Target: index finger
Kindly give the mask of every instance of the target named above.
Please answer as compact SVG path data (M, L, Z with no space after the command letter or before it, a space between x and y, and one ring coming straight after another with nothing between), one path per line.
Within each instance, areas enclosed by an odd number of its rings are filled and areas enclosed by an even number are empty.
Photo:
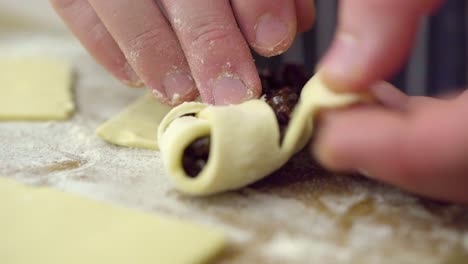
M204 102L218 105L238 103L260 96L261 88L259 77L249 48L237 25L228 0L193 0L189 1L161 0L180 42L202 98Z

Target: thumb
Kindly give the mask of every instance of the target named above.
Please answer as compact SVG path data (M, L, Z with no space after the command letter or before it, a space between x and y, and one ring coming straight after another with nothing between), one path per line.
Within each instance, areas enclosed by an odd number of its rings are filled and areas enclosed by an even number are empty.
M360 107L341 112L332 112L322 115L322 123L318 131L314 148L316 156L323 165L330 169L341 171L359 171L366 176L398 186L409 191L439 199L468 203L468 193L466 189L468 182L467 168L468 142L466 138L468 131L468 122L464 122L468 109L468 92L458 98L450 101L419 97L413 98L409 97L401 104L407 104L402 110L395 110L372 106Z
M321 64L324 79L333 89L341 91L352 91L361 90L378 80L385 79L397 71L408 55L416 34L419 25L423 17L436 7L442 0L394 0L390 1L382 0L341 0L340 5L338 26L336 35L331 47Z

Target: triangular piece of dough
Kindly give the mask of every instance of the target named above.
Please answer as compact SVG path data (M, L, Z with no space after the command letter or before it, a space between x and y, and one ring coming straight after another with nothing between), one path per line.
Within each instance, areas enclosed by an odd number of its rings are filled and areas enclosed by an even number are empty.
M8 179L0 177L0 210L2 214L0 218L0 263L17 264L43 263L54 264L76 264L97 264L110 263L114 264L129 263L169 263L174 264L205 263L217 255L225 246L224 236L221 232L180 220L162 217L100 203L52 189L27 187Z
M52 58L30 57L2 57L0 60L0 120L63 120L69 118L75 109L72 97L71 87L72 73L70 65L65 62Z
M97 129L98 136L112 144L129 147L143 148L157 150L157 130L160 122L169 111L170 111L171 107L158 102L151 94L147 94L136 101L129 106L116 116L103 124Z

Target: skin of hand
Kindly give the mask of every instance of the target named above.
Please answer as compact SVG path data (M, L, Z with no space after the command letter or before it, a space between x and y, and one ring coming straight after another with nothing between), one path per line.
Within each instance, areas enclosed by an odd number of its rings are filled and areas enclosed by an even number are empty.
M409 97L387 83L380 83L372 87L372 92L375 96L384 106L360 106L344 111L323 113L313 150L316 158L327 168L337 171L357 171L368 177L395 185L412 192L437 199L459 202L468 204L468 138L468 123L466 119L468 112L468 92L463 93L457 97L446 99L438 99L426 97Z
M441 99L422 97L409 97L387 83L377 82L395 72L406 57L421 18L439 5L441 1L371 0L342 0L339 27L335 41L321 64L321 69L328 84L338 91L363 91L370 87L370 91L383 106L361 106L346 110L323 113L320 126L313 149L315 157L327 168L337 171L357 171L369 177L395 185L412 192L438 199L468 204L468 124L465 119L468 114L468 91L456 97Z
M261 94L261 83L250 51L249 46L261 55L269 57L280 54L288 49L294 40L296 33L309 29L313 24L315 13L313 0L283 0L279 1L263 0L140 0L136 1L124 0L50 0L56 11L92 56L118 79L131 86L148 86L155 96L164 103L175 105L195 99L199 94L205 103L221 105L240 102L257 97Z
M366 89L377 81L386 79L396 72L407 58L415 39L418 28L423 18L441 6L442 0L357 0L341 0L339 8L337 32L331 47L319 65L325 82L336 91L361 91Z

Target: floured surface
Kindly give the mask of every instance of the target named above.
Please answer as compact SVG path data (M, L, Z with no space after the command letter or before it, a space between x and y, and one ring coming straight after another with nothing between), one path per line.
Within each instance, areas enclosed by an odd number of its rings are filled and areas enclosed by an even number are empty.
M0 52L32 53L37 52L46 53L37 46L50 47L51 55L66 55L77 67L77 101L79 110L73 119L67 122L17 123L0 122L0 175L9 175L21 181L42 185L52 185L60 189L90 197L152 212L172 214L208 225L219 227L226 231L232 242L230 249L220 259L221 263L346 263L445 263L450 260L454 263L467 263L468 210L459 206L432 202L409 195L395 189L357 177L333 176L311 164L306 153L296 158L284 169L267 179L243 190L203 199L192 199L180 195L172 189L172 185L164 175L162 164L158 153L150 150L137 150L113 146L99 139L94 130L105 121L117 114L137 98L144 94L143 90L125 88L92 62L77 43L64 40L50 40L42 38L18 43L0 45Z
M176 219L153 215L100 202L45 187L32 187L20 184L13 180L0 177L0 210L7 216L0 219L0 262L11 264L46 263L51 264L74 263L78 264L87 263L91 264L112 263L147 263L196 264L207 263L220 253L225 244L223 235L220 231Z
M0 56L0 120L61 120L66 119L71 115L74 110L74 105L71 88L72 75L71 68L67 63L55 58L49 58L38 54L34 56Z

